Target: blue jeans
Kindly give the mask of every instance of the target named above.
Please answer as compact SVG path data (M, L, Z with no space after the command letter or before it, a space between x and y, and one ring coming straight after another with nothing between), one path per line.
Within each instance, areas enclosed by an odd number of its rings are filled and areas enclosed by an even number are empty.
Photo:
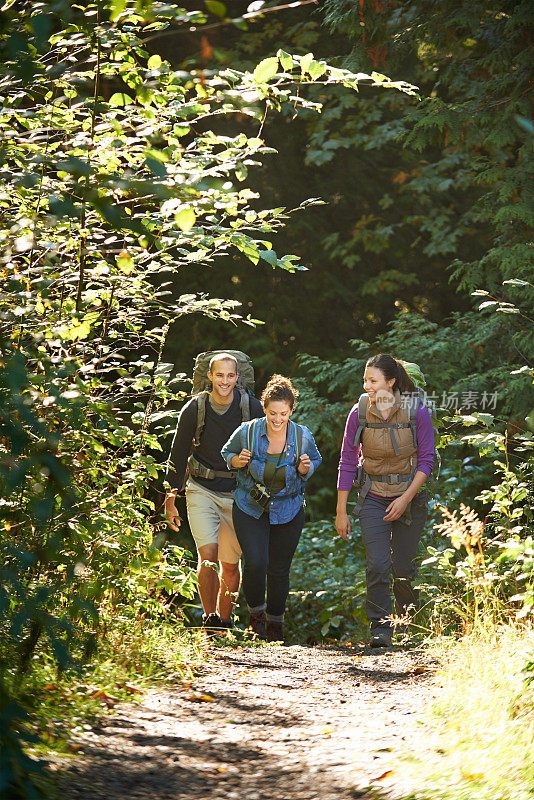
M389 522L384 520L386 509L394 498L384 499L367 495L359 515L359 519L366 553L366 582L367 592L366 611L372 629L381 629L391 632L393 624L387 619L392 613L392 603L390 591L390 572L393 576L393 591L395 599L395 611L397 616L403 616L418 608L420 592L411 585L417 576L416 557L417 549L427 517L426 492L422 492L421 496L414 498L411 504L412 523L408 526L399 520Z
M278 524L270 523L269 514L265 512L257 519L244 512L234 503L232 512L235 532L242 550L244 561L242 586L249 609L258 610L266 607L268 616L282 618L289 590L289 574L292 560L298 544L304 523L305 515L302 507L290 522ZM267 586L267 601L265 605L265 592Z

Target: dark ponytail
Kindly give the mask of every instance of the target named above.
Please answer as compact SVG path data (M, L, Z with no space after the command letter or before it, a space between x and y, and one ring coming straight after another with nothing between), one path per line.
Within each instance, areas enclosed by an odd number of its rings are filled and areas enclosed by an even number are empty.
M393 391L397 390L402 394L410 394L417 391L416 387L401 363L389 354L381 353L370 358L366 363L366 367L373 367L379 369L387 380L396 379L393 387Z

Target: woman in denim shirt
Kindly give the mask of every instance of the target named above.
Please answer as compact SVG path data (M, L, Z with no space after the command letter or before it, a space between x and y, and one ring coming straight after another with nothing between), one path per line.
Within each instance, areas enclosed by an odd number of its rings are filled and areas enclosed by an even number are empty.
M237 486L234 497L233 514L234 529L244 555L243 588L250 613L250 626L259 638L265 638L269 641L283 640L283 617L289 589L289 574L291 563L304 525L304 493L306 482L322 461L310 430L290 421L298 393L289 379L275 374L270 380L261 398L266 417L243 423L238 427L221 451L229 469L237 469Z

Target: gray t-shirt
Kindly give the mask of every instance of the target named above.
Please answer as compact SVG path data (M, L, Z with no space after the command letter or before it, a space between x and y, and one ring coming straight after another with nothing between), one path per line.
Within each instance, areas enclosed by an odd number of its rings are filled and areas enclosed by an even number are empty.
M222 415L226 413L230 407L231 403L227 404L221 404L214 401L210 394L209 401L211 407L218 415Z

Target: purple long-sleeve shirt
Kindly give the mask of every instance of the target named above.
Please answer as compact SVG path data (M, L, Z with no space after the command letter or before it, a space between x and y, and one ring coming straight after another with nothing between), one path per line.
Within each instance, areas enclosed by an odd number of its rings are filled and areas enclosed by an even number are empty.
M347 419L341 452L338 475L337 490L351 490L357 469L361 461L361 445L355 448L353 444L358 426L358 404L351 409ZM421 405L418 409L416 416L417 446L417 471L421 471L430 476L435 462L434 433L432 422L428 409Z

